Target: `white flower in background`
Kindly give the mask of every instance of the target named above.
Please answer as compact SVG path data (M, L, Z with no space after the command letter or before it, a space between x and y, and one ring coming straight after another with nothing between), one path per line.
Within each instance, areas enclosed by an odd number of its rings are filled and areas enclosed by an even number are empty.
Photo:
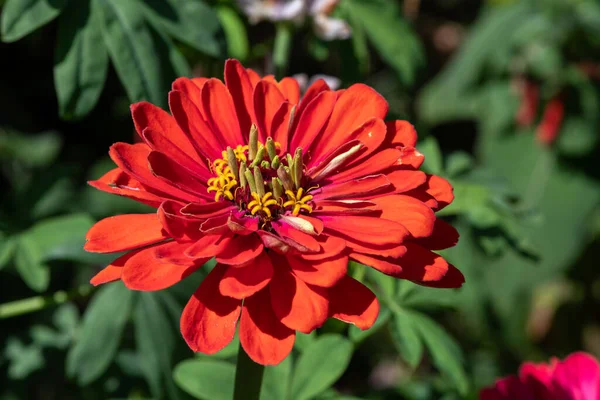
M339 0L237 0L238 4L248 17L250 22L254 24L264 20L275 22L282 21L290 21L298 24L302 24L308 16L312 17L314 25L315 32L321 39L325 40L348 39L351 34L351 30L348 24L342 19L334 18L330 16L336 7Z
M328 86L329 86L331 90L337 90L341 84L341 80L335 76L331 76L323 74L317 74L310 77L310 80L307 74L303 73L294 75L293 74L293 78L298 82L301 92L304 93L309 86L319 79L323 79Z

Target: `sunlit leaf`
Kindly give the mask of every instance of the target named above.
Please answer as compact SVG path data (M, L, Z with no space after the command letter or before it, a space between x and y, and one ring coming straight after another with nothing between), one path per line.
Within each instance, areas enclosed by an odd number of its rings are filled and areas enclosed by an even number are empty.
M198 399L207 400L231 400L233 396L234 381L235 373L235 366L228 362L223 361L194 359L181 362L174 369L173 374L175 381L184 391Z
M58 16L66 4L68 0L8 0L2 9L1 22L2 41L7 42L13 42L23 37L49 22Z
M126 288L122 283L118 282L101 287L90 303L84 315L82 327L75 344L68 353L66 363L66 369L69 376L77 378L77 382L81 385L86 385L95 380L106 370L116 355L126 323L129 319L134 299L135 293Z
M291 391L293 400L304 400L309 399L317 395L332 385L343 373L349 364L353 348L352 343L340 335L327 334L321 336L307 347L299 357L297 361L292 382L292 387Z
M248 56L250 47L248 41L246 28L242 19L231 7L224 5L220 5L217 9L218 16L226 37L228 54L231 57L244 61Z
M57 38L57 47L55 55L54 78L59 106L59 114L66 119L78 119L90 112L96 104L104 85L108 68L108 53L103 43L101 14L97 8L97 3L90 0L83 0L76 3L71 3L60 17Z

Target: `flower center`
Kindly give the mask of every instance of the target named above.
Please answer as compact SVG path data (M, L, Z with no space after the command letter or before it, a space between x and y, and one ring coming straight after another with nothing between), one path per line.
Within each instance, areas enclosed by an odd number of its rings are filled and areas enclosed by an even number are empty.
M238 145L235 149L230 147L222 152L222 158L213 161L211 169L215 176L208 180L208 192L215 192L215 201L227 200L236 203L240 210L244 210L250 215L257 215L267 222L279 215L288 212L295 216L304 213L310 214L313 210L312 203L313 196L308 193L314 188L304 189L303 185L307 183L304 176L304 167L301 148L297 148L294 154L280 154L280 144L269 137L264 144L259 142L257 128L253 125L250 132L249 145Z

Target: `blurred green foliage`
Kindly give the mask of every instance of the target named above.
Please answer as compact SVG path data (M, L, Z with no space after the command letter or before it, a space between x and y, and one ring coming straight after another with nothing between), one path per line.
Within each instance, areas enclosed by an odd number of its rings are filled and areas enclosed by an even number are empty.
M84 186L86 179L96 179L112 167L105 153L112 142L134 140L127 104L145 99L165 108L171 82L178 76L221 76L224 59L234 56L262 74L327 74L340 78L343 86L364 81L388 98L391 117L407 119L416 125L420 139L417 148L426 155L425 170L445 177L454 185L456 201L438 214L456 227L461 235L458 246L441 252L467 276L461 290L430 289L395 280L352 263L350 272L376 292L383 307L375 326L367 332L332 321L311 335L298 334L293 354L280 365L266 368L260 399L476 399L478 390L502 374L513 373L522 360L542 360L581 349L600 356L600 275L596 267L600 237L599 133L600 81L600 3L594 0L449 1L341 0L333 13L352 27L350 39L327 42L315 35L309 19L303 24L250 23L233 0L1 0L2 76L0 83L0 320L0 399L103 399L107 398L228 399L232 397L238 339L214 356L192 355L179 334L179 313L212 263L172 288L158 293L130 292L119 282L91 290L89 278L117 256L83 252L84 234L95 221L109 215L149 211L146 206ZM551 103L559 104L561 112L552 114Z

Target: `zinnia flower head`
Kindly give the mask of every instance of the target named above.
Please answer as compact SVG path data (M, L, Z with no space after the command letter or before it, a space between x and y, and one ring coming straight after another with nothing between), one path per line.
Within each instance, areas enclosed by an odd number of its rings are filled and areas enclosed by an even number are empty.
M497 381L493 387L483 389L480 394L480 400L600 400L600 365L596 359L590 355L582 352L572 354L562 361L554 358L547 364L537 364L526 362L521 366L518 376L508 376Z
M380 306L373 292L346 273L351 258L391 276L434 287L459 287L464 281L462 274L433 251L455 245L459 235L450 225L436 218L434 212L453 201L452 187L444 179L418 171L424 156L415 149L416 132L407 121L383 122L389 105L374 89L358 83L345 90L333 91L321 80L314 82L301 99L297 81L288 77L278 82L271 76L262 78L233 59L225 64L225 81L201 78L176 80L169 95L170 114L145 101L131 106L134 125L145 142L136 144L115 143L109 154L118 167L89 184L101 190L127 197L157 208L157 213L113 216L100 221L87 232L86 250L105 253L129 251L91 279L95 285L121 279L129 289L147 291L161 290L180 281L214 257L217 262L186 305L181 318L181 331L191 349L212 355L232 341L238 322L241 345L253 360L262 364L277 364L292 350L296 331L310 333L331 317L368 329L376 320Z

